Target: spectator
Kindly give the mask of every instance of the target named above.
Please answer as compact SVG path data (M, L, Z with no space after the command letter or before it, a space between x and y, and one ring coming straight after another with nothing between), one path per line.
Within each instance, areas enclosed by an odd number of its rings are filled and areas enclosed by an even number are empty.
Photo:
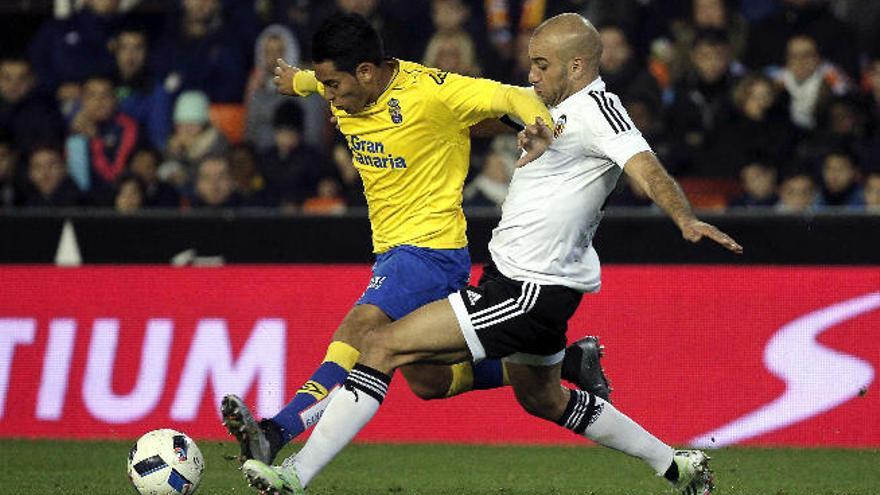
M828 63L822 60L815 40L805 35L798 35L788 40L785 67L775 75L776 81L788 92L790 99L790 119L794 124L803 129L812 130L816 125L817 109L832 95L842 95L848 91L848 82L844 74Z
M0 140L0 210L21 205L24 200L24 193L19 184L16 174L16 163L18 159L17 151L9 140L5 137Z
M485 11L488 34L493 53L486 58L490 60L496 60L504 66L512 62L514 66L513 79L525 83L528 69L527 45L533 31L543 20L546 6L543 2L536 2L522 1L518 2L502 1L485 2Z
M28 161L28 169L29 189L25 201L26 206L37 207L66 207L80 204L80 192L67 173L61 150L51 145L38 145L30 153Z
M315 30L322 20L336 9L335 3L325 0L273 0L271 4L271 20L289 27L295 36L303 53L311 53L310 43Z
M678 140L684 145L682 156L691 156L696 158L696 163L687 163L686 173L696 175L717 176L712 163L704 159L706 150L711 150L714 143L708 141L717 130L720 123L728 121L733 111L730 96L739 74L739 69L731 63L730 48L723 32L716 30L699 32L691 52L691 58L694 68L676 85L674 99L668 114L671 127L678 133Z
M108 43L118 23L119 0L84 0L82 9L66 19L53 19L46 21L32 41L30 47L30 59L37 74L41 90L56 95L63 101L78 93L78 84L93 75L110 73L113 66L113 60L108 48Z
M864 191L864 200L866 210L876 214L880 214L880 171L872 171L867 176L865 180Z
M145 195L145 187L141 180L135 175L125 175L119 180L114 203L115 210L120 213L126 214L141 210L144 205Z
M475 46L473 41L467 33L463 31L458 32L439 32L431 37L425 52L423 64L429 67L435 67L447 71L470 76L480 76L481 68L477 64Z
M265 180L259 172L257 165L257 158L252 147L247 144L238 144L231 149L229 157L231 173L238 192L242 198L243 204L249 206L271 206Z
M671 23L670 29L675 48L674 64L671 69L673 80L684 74L690 69L689 52L699 31L707 29L723 30L730 43L731 58L739 61L744 54L747 39L748 27L744 18L735 11L729 8L725 0L689 0L690 10L687 20L676 20Z
M173 93L177 90L172 79L167 83L155 76L146 64L148 52L148 39L145 32L137 29L127 28L119 32L112 40L110 46L115 59L115 69L114 78L120 110L138 121L153 147L160 149L164 147L171 131L171 109L173 101Z
M836 151L826 155L822 161L821 174L822 180L819 206L844 207L857 207L863 205L862 189L859 184L860 176L859 170L852 155L843 151Z
M880 48L877 48L875 53L867 67L866 82L868 89L869 110L874 127L874 132L875 136L880 137Z
M279 94L272 81L277 59L282 58L288 63L295 66L300 66L300 48L289 29L278 24L269 26L259 35L255 50L255 66L249 78L244 100L247 108L245 139L254 145L260 153L272 146L272 119L275 111L285 98ZM311 99L296 99L305 102Z
M285 101L275 112L273 123L274 133L274 145L260 156L261 173L266 180L273 203L287 210L291 210L301 206L306 199L315 195L317 183L322 175L330 175L327 171L333 169L323 155L304 143L302 137L303 113L297 104L291 101Z
M235 190L235 184L232 178L228 159L223 155L205 157L199 164L195 184L195 197L191 206L198 208L224 208L237 207L241 205L241 198Z
M807 212L815 208L817 201L817 194L815 182L812 176L800 170L791 170L783 179L779 188L779 201L776 205L776 210L785 213L802 213Z
M492 207L500 208L506 198L511 177L509 170L511 168L510 158L498 151L492 150L486 156L480 174L471 181L465 188L463 194L463 206Z
M829 10L827 0L782 0L783 7L780 11L754 26L750 31L745 61L749 67L756 69L765 67L782 65L786 57L786 42L792 38L801 35L813 40L821 47L825 56L850 74L855 74L858 66L856 38L849 27L835 18Z
M136 121L118 110L114 87L111 79L100 76L88 78L83 85L83 95L82 106L71 123L71 134L66 145L71 175L81 190L88 193L94 203L103 206L112 206L117 179L125 172L127 164L133 152L141 145L142 137L140 129Z
M637 98L631 98L623 101L625 107L636 128L640 130L643 135L670 174L677 175L682 171L683 164L687 162L686 157L680 155L681 147L677 145L675 138L666 125L665 120L660 113L662 109L654 105L653 101Z
M204 93L197 91L186 91L179 96L175 104L173 116L174 130L166 148L165 161L160 167L158 176L180 189L185 187L190 181L198 164L207 156L227 154L229 147L229 143L225 136L209 122L209 101Z
M777 178L778 174L776 168L763 161L753 161L742 168L739 175L743 193L732 201L730 206L751 208L758 207L772 207L780 201L777 192Z
M141 147L133 153L129 166L131 173L140 180L143 187L143 207L176 208L180 207L180 196L176 189L166 182L159 180L158 171L161 160L161 154L153 147Z
M811 162L815 163L825 155L836 150L843 149L851 150L856 156L863 156L867 158L870 153L870 139L868 133L868 125L864 102L853 96L842 96L832 98L825 104L819 115L817 127L806 139L802 139L795 151L796 159L806 163Z
M364 17L379 31L384 43L385 52L393 56L408 60L417 60L431 33L429 13L424 2L415 1L405 2L396 2L392 8L384 7L379 0L336 0L337 10L346 13L357 13Z
M11 57L0 60L0 129L6 130L17 147L26 151L36 144L44 142L57 142L63 140L65 133L65 126L54 102L49 98L44 97L36 92L36 81L29 62L22 58Z
M612 25L607 25L599 29L603 49L600 61L600 72L603 79L610 88L614 88L618 95L625 100L630 99L637 99L647 102L655 108L659 108L661 101L661 92L657 81L634 56L634 52L625 32L619 27Z
M324 177L318 182L316 195L307 199L303 204L302 211L307 214L328 215L338 215L344 213L346 209L345 201L340 194L341 190L339 183L335 179L328 177Z
M347 146L340 142L334 144L332 152L332 159L335 169L336 175L342 188L342 195L348 207L359 207L366 206L366 200L362 180L353 163L352 156Z
M714 176L733 177L739 174L739 167L748 162L758 155L764 156L771 163L782 163L789 160L796 140L797 131L788 121L785 97L769 78L762 75L748 75L736 84L733 93L735 111L730 119L720 123L717 133L702 159L706 163L711 163L709 170Z
M434 63L435 58L431 45L435 38L447 42L441 44L450 49L454 44L457 52L473 52L473 61L467 65L481 74L486 72L481 62L486 65L491 73L506 73L508 68L498 64L498 57L492 57L488 43L483 22L482 5L477 2L467 2L463 0L431 0L431 20L433 24L434 32L426 47L423 59L428 66L437 67ZM465 53L464 58L469 59L470 55ZM465 48L465 44L471 45Z
M241 102L249 65L248 56L239 35L241 29L247 30L245 26L237 27L236 23L246 24L241 19L231 23L224 20L220 0L181 0L182 12L172 12L170 18L175 22L160 40L157 46L160 73L178 81L182 90L197 90L205 93L211 102ZM244 5L250 2L235 2Z

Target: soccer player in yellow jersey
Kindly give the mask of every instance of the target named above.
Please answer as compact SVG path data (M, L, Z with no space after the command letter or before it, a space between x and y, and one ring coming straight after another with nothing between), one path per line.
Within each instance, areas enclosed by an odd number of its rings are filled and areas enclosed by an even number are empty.
M287 406L274 417L257 423L240 398L229 394L221 404L225 425L241 444L242 457L257 459L270 464L282 446L318 421L330 394L342 383L358 359L357 348L363 335L372 329L391 323L421 306L443 298L466 285L470 271L465 218L461 208L463 184L468 171L470 147L469 128L482 121L511 115L528 124L551 121L548 111L531 89L519 88L484 79L471 78L384 56L381 38L364 18L357 15L337 15L326 20L313 38L314 71L302 71L279 60L275 80L281 94L303 96L318 93L327 100L352 153L354 165L361 175L368 204L376 262L365 292L343 320L333 336L324 361ZM450 396L475 388L491 388L503 385L503 368L497 359L474 370L469 362L450 367L419 365L402 370L413 391L423 399ZM534 158L526 154L520 161L524 163Z

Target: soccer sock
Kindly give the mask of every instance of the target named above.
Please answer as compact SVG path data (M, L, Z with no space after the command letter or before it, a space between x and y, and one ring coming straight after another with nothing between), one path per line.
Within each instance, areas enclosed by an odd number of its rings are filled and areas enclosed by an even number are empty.
M475 365L469 362L459 363L451 366L452 372L452 379L449 390L447 392L446 397L452 397L471 390L480 390L497 388L502 386L509 385L509 381L506 369L501 360L491 359L493 360L484 360Z
M334 398L327 407L321 420L302 449L294 456L288 458L283 462L284 467L294 466L303 488L343 449L370 420L378 410L386 394L390 381L390 377L375 369L358 364L352 370L341 389L335 394Z
M673 449L662 442L606 401L587 392L578 390L570 390L570 398L565 411L557 423L602 445L641 459L648 463L658 475L663 475L672 463Z
M278 413L271 420L279 426L284 444L289 442L318 421L327 405L327 398L346 378L361 354L353 347L341 341L334 341L329 345L325 359L310 378L297 392L293 399Z

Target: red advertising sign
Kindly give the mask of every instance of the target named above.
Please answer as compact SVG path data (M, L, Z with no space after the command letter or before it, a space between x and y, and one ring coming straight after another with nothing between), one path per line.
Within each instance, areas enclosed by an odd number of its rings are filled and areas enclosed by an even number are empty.
M225 393L242 394L261 416L275 414L321 360L332 331L369 281L369 266L298 265L281 267L244 266L219 268L101 267L66 269L47 267L0 267L0 437L133 438L152 428L180 428L196 438L226 438L216 409ZM604 363L615 389L615 405L669 443L717 446L732 444L880 447L880 393L875 382L880 359L880 268L609 266L604 269L602 293L586 297L570 327L569 338L597 333L608 348ZM509 389L473 393L443 401L420 401L396 378L382 411L359 438L366 441L422 442L577 443L580 437L521 412Z

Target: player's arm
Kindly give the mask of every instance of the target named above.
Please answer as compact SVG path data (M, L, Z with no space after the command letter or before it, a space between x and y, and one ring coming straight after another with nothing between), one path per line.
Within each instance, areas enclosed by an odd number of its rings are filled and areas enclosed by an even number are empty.
M611 93L597 92L589 95L592 101L590 106L585 108L587 125L584 129L585 152L590 153L598 152L608 157L619 166L641 186L655 203L668 214L680 229L684 238L692 242L696 242L707 237L736 253L742 253L742 247L729 236L712 225L701 221L695 216L690 204L678 185L661 164L640 132L635 126L619 98Z
M280 94L290 96L307 96L314 93L324 94L324 90L323 86L316 78L313 71L307 70L302 70L287 63L282 59L277 59L274 71L273 83Z
M680 229L684 238L692 242L697 242L706 237L720 244L729 250L738 254L744 250L735 240L714 226L700 220L696 217L690 204L677 182L670 176L652 151L643 151L634 155L625 163L624 171L638 183L655 203L668 214Z
M446 72L431 72L425 75L432 80L428 84L437 100L449 110L449 116L460 128L469 127L488 119L498 119L506 115L513 117L526 124L533 124L539 116L545 123L552 122L549 112L531 88L522 88L503 84L488 79L468 77Z

